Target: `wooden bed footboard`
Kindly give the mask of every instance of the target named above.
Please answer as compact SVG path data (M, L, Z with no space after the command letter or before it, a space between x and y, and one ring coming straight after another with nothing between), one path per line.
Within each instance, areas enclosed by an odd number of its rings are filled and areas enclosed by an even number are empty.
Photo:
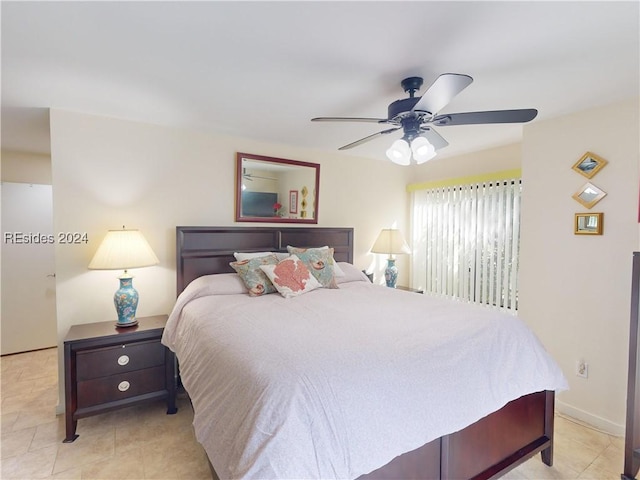
M472 479L477 480L498 478L530 458L540 452L544 463L551 467L553 460L554 391L544 391L524 396L509 403L499 410L460 431L439 438L413 451L401 455L379 469L360 477L359 480L403 479Z
M384 466L368 474L361 476L358 480L408 479L435 480L467 479L481 480L498 478L540 452L545 465L551 466L553 462L554 391L544 391L524 396L509 403L499 410L458 432L441 437L417 449L399 456ZM213 480L220 479L209 462Z

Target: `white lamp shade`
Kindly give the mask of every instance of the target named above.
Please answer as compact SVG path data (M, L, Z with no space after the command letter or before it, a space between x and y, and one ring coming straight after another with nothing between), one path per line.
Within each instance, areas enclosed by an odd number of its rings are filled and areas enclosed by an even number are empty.
M371 250L372 253L395 254L407 254L411 253L410 249L400 231L396 229L383 229L379 235Z
M413 153L413 157L417 164L421 164L433 158L437 154L434 147L425 137L419 136L412 141L411 145L411 149Z
M399 165L406 166L410 164L411 154L411 150L408 143L404 139L399 139L394 141L390 148L386 152L386 156L393 162Z
M159 260L142 234L139 230L131 229L124 229L120 230L109 230L95 254L88 267L90 269L110 270L146 267L159 264Z

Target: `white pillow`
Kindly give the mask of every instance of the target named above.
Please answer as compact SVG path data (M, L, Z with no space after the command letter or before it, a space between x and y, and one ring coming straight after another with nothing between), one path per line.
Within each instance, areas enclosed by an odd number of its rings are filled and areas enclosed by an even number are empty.
M337 262L336 267L339 263L343 270L344 274L341 278L336 275L336 283L339 284L348 282L359 281L365 281L371 283L368 278L363 272L353 265L349 263L345 262Z
M278 260L282 260L288 257L289 255L288 253L274 252L235 252L233 254L237 261L239 261L271 255L276 255Z
M292 255L275 265L261 265L260 268L267 276L275 288L283 297L288 298L295 297L322 287L320 283L311 273L305 264L295 255Z
M212 274L199 277L192 281L187 288L194 289L206 289L209 295L215 295L246 294L248 291L242 279L235 273L224 273L222 274Z

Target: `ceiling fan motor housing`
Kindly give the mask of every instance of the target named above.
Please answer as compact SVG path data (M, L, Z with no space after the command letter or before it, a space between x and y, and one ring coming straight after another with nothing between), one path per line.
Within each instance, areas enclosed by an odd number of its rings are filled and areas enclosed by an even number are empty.
M416 112L412 112L412 109L414 106L421 98L407 98L398 100L391 103L388 107L388 120L400 123L401 119L409 115L416 115Z
M410 96L409 98L402 99L395 101L388 106L388 120L392 121L398 124L404 124L403 120L408 117L415 118L418 123L421 123L424 116L431 116L434 112L413 111L414 107L422 97L415 97L415 92L420 89L423 83L423 79L420 77L410 77L405 79L400 83L405 92L408 92Z
M419 100L419 98L406 98L391 103L388 108L388 118L391 123L402 126L404 133L403 138L409 142L414 138L421 134L420 128L425 119L431 113L412 111L412 109Z

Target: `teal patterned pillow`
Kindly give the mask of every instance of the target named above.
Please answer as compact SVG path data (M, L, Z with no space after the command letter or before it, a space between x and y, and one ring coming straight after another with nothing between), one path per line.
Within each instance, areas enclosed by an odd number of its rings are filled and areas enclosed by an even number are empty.
M303 248L287 246L288 253L296 255L309 269L312 274L319 282L323 287L335 289L339 288L335 279L334 262L333 258L334 248Z
M266 275L259 267L263 265L276 265L278 260L275 254L270 254L265 256L238 261L230 263L230 266L236 271L243 281L249 292L249 295L255 297L276 292L276 289Z

